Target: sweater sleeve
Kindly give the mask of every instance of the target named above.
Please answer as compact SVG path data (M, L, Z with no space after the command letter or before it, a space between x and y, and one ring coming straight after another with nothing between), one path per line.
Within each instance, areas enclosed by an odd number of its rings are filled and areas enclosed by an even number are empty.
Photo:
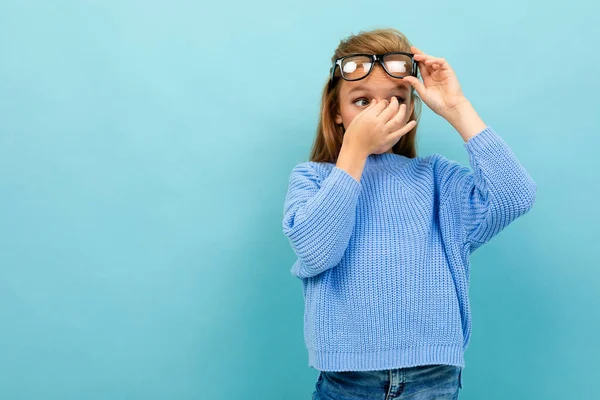
M344 170L335 166L324 180L319 176L308 161L294 166L289 178L289 185L285 200L283 211L283 232L287 237L298 259L292 268L291 273L300 278L311 277L337 265L340 261L348 245L356 221L356 208L359 194L361 190L361 184Z
M488 241L521 215L525 214L532 207L536 197L537 185L513 153L509 146L495 131L492 127L488 126L483 130L463 144L468 153L473 172L456 162L442 156L435 158L434 167L440 194L440 205L443 217L450 221L451 227L463 244L468 244L471 253Z

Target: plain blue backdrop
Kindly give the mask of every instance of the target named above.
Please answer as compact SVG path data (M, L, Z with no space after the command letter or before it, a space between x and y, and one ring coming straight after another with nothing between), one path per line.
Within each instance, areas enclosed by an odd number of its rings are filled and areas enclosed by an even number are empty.
M1 0L0 5L0 353L0 398L9 400L184 399L309 399L318 372L309 367L303 340L303 305L301 282L288 272L296 258L281 228L282 208L290 171L296 163L307 160L315 133L321 90L328 77L331 55L341 39L361 30L394 26L426 53L446 58L455 70L464 91L484 120L502 136L538 184L536 203L530 212L513 223L472 256L470 296L473 316L472 338L467 352L461 400L600 398L598 379L600 352L599 189L599 3L577 0L566 3L509 1L350 2L346 1L258 2ZM439 152L468 166L462 139L447 122L424 106L418 137L419 156Z

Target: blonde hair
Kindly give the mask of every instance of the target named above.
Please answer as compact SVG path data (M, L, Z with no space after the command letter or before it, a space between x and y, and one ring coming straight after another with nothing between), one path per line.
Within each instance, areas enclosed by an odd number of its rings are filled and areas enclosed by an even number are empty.
M309 161L335 163L340 152L343 140L344 127L335 123L334 117L339 111L339 95L341 79L337 79L335 85L329 90L329 78L322 92L319 122ZM338 58L354 53L382 53L398 51L410 52L411 43L404 34L393 28L383 28L369 31L361 31L355 35L351 35L340 42L331 59L331 65ZM398 141L392 148L392 152L411 158L417 157L417 152L415 139L421 112L421 100L411 86L411 97L414 107L409 120L416 120L417 124Z

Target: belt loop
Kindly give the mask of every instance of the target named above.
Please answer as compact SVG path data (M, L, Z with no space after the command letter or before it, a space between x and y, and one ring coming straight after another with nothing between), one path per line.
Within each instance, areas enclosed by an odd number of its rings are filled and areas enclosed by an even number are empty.
M460 367L458 381L459 379L459 388L463 389L462 388L462 369L464 368Z
M392 370L390 369L388 369L388 380L389 378L388 389L385 398L385 400L386 400L390 399L393 383L393 379Z

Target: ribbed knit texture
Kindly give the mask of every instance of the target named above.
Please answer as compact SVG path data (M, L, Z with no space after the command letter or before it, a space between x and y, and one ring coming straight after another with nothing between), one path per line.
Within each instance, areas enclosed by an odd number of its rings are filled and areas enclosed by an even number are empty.
M389 369L431 364L446 364L464 367L464 355L471 333L471 317L468 295L470 254L531 208L535 199L537 186L505 142L491 127L487 127L463 144L468 153L472 170L437 153L424 157L409 158L395 154L373 154L368 157L360 182L333 163L302 162L291 171L283 213L283 230L298 258L290 272L301 280L305 302L304 321L304 339L309 355L309 366L326 371L361 371Z

